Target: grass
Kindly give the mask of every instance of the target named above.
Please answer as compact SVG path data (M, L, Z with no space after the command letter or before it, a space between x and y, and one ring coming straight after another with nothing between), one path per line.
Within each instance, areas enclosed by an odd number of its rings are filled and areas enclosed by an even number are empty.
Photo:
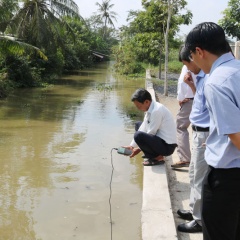
M164 86L164 80L154 79L152 79L152 83L159 86ZM178 84L178 81L174 80L168 80L168 86L174 86Z

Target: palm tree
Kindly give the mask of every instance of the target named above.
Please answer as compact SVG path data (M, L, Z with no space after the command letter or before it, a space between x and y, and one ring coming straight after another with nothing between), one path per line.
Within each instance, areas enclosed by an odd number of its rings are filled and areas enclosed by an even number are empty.
M116 17L117 15L117 13L113 11L111 11L111 8L115 5L110 3L111 0L103 0L101 4L97 2L96 4L99 8L98 9L99 14L97 15L97 19L102 22L104 23L104 29L103 36L105 36L107 28L107 23L114 27L114 25L113 20L117 21Z
M2 33L4 32L12 17L14 11L17 11L18 7L18 1L16 0L0 0L0 32Z
M47 59L47 57L37 48L29 44L20 41L14 37L8 35L4 33L11 20L15 11L16 13L19 7L18 2L18 0L0 0L0 51L2 55L13 54L22 55L25 51L30 52L37 52L43 59Z
M12 19L9 26L7 30L25 42L43 49L48 49L57 45L62 42L61 36L61 32L64 27L71 31L71 29L68 25L64 19L65 16L72 16L80 17L77 4L72 0L22 0L22 5L15 15Z
M32 45L22 42L15 38L11 36L0 34L0 53L5 56L10 54L11 55L21 55L25 53L25 52L32 53L37 53L42 59L47 60L47 58L45 54L38 48Z

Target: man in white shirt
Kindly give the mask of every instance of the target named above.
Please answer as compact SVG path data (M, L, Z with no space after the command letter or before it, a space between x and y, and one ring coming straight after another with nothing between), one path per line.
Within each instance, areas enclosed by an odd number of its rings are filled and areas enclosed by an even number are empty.
M152 101L151 94L146 90L142 88L136 90L132 96L131 100L138 109L142 111L146 112L144 119L142 123L135 133L134 138L130 144L127 148L132 150L131 158L138 154L142 150L146 159L143 163L144 166L150 166L159 164L164 163L164 156L168 156L172 154L177 146L176 141L176 127L174 119L171 113L165 106L158 102Z
M189 140L189 136L188 127L190 126L190 122L189 117L192 107L193 102L194 94L192 90L189 86L189 85L184 82L184 76L189 72L186 66L184 65L178 81L178 92L177 99L179 102L180 108L178 112L176 117L177 133L177 145L178 143L177 153L179 157L179 161L171 165L172 168L175 168L188 167L190 163L191 157L190 145ZM183 48L181 48L179 52L179 61L181 61L182 63L183 57ZM196 76L191 73L194 84L196 83Z

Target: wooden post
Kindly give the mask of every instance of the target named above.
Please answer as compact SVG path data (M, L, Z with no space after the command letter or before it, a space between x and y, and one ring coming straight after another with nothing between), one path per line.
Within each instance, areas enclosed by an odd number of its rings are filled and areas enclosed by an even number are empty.
M240 41L236 41L235 44L235 49L234 54L236 59L240 59Z

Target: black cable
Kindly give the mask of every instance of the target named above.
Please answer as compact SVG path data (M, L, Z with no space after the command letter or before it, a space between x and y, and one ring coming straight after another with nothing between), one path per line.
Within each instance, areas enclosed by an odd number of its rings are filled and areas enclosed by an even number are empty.
M110 191L109 201L110 215L109 214L110 218L111 234L111 240L112 240L112 225L113 227L112 214L111 200L112 194L112 181L114 168L113 163L112 151L114 150L118 150L118 148L112 148L111 153L111 163L112 169L110 181L109 187Z

